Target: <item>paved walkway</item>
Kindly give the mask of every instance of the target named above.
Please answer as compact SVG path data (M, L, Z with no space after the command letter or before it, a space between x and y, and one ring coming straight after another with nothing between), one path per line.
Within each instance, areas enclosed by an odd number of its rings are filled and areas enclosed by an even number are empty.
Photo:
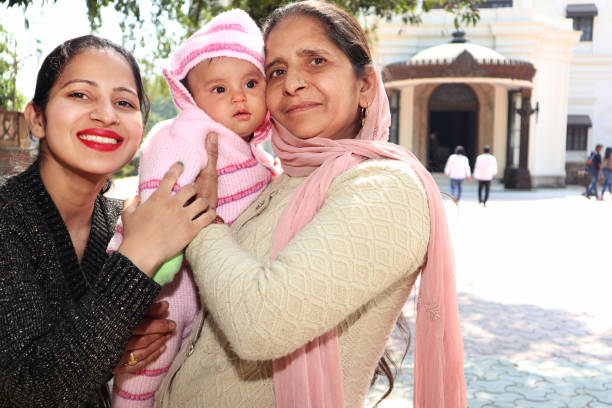
M582 188L545 189L528 192L507 192L496 184L487 209L477 205L475 184L471 182L458 206L448 203L447 208L456 253L458 300L465 351L465 370L469 408L492 407L542 407L595 408L612 406L612 258L612 239L612 201L599 202L581 197ZM412 407L412 356L406 359L394 393L379 407ZM413 320L415 304L412 299L405 308L405 313ZM368 407L376 401L375 389L370 395ZM440 181L442 191L448 191L447 182ZM384 390L383 383L375 387Z
M495 183L488 207L483 208L477 205L475 182L465 185L463 200L456 206L449 200L446 205L455 247L459 307L465 350L465 370L469 408L511 407L596 408L612 406L612 253L612 201L599 202L581 197L582 188L544 189L527 192L503 190L503 186ZM380 408L412 407L412 350L406 359L392 395L381 404ZM385 384L377 384L370 394L367 407L373 406ZM117 182L116 194L120 195L133 184L133 180ZM414 299L404 309L410 321L414 321ZM448 181L437 177L442 191L448 191Z

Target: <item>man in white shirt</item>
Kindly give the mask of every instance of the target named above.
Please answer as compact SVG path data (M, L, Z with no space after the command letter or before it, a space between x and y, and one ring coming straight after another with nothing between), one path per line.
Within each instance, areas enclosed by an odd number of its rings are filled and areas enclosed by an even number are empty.
M473 175L476 180L478 180L478 194L479 204L485 206L489 196L490 186L492 180L497 173L497 162L495 157L490 154L490 146L484 146L483 151L485 152L477 156ZM484 188L484 199L482 194Z
M447 161L444 172L450 179L450 184L451 194L456 203L460 200L462 191L462 184L465 179L470 180L471 178L471 172L468 159L465 155L465 149L461 146L457 146L455 149L455 153L450 156Z

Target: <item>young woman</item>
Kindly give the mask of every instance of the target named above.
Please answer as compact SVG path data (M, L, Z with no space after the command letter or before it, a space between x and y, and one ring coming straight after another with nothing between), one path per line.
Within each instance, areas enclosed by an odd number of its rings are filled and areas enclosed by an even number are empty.
M180 250L216 215L202 196L192 200L198 190L193 186L185 187L173 196L171 191L182 170L178 163L166 174L153 198L137 208L135 202L126 204L122 214L125 238L117 253L107 256L106 248L121 210L121 202L103 197L109 175L123 167L133 156L143 135L143 124L148 108L138 67L132 55L119 46L95 36L84 36L65 42L49 54L40 68L33 100L26 106L25 115L32 134L40 140L40 157L28 170L8 180L0 189L0 300L0 406L56 407L61 406L100 406L105 402L101 390L114 371L141 369L162 351L167 330L160 326L158 335L140 336L151 332L146 323L137 330L138 336L127 342L151 306L160 288L151 278L157 266Z
M387 142L390 117L386 93L370 55L365 35L354 18L337 7L314 0L291 4L273 12L264 32L266 49L267 103L274 121L272 144L285 170L231 226L213 225L203 229L189 246L185 255L191 264L205 311L181 354L170 369L165 386L158 393L159 405L170 407L362 407L388 338L417 278L422 272L416 333L415 402L416 408L466 407L462 346L458 320L452 252L441 198L432 178L411 154Z

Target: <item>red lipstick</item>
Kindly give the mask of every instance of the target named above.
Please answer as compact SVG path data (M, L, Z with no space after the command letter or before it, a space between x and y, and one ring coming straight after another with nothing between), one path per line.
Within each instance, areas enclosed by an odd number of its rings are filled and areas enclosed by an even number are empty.
M77 137L83 144L92 149L105 152L117 150L120 147L124 139L115 132L107 129L95 128L87 129L77 132Z

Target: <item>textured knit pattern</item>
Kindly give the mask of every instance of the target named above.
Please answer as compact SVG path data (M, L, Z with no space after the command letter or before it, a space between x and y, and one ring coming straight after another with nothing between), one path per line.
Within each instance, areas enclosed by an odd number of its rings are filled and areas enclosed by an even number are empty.
M7 181L0 189L0 330L0 407L82 407L97 406L96 390L105 384L119 360L134 328L143 318L161 288L119 253L108 256L105 250L122 207L120 202L100 196L96 200L92 216L91 231L83 258L79 264L70 236L58 211L41 181L37 163L34 163L27 171Z
M177 182L174 191L193 182L208 160L205 144L207 134L212 131L217 132L219 152L217 164L218 180L218 202L216 211L229 225L247 208L270 181L274 172L271 157L258 145L269 136L270 126L267 117L248 143L229 129L213 120L197 106L184 85L180 82L194 66L206 59L222 56L244 59L252 63L263 73L263 40L260 32L253 20L243 10L231 10L216 17L182 44L171 56L171 68L164 70L174 101L182 111L175 119L163 122L154 128L141 149L138 192L142 202L146 201L159 185L160 181L170 166L179 161L184 164L184 170ZM197 294L188 264L184 264L172 283L164 286L159 299L169 301L169 318L177 323L175 334L166 344L167 350L142 373L116 376L113 391L113 405L117 408L129 407L142 408L153 406L154 395L185 339L189 336L194 319L199 310ZM118 224L117 232L109 244L109 252L117 250L121 242L122 226Z
M429 214L425 193L413 170L404 163L388 160L369 160L341 174L332 184L323 206L310 223L271 262L270 257L274 230L279 217L290 196L304 178L282 175L272 182L251 207L231 226L212 225L204 229L187 249L186 254L193 267L195 280L208 313L192 354L186 357L198 332L195 328L183 352L170 369L171 386L164 384L156 397L164 407L235 407L266 408L274 406L274 397L271 360L286 355L335 326L338 326L343 370L346 407L362 407L375 368L395 323L395 318L407 299L426 251L429 233Z

